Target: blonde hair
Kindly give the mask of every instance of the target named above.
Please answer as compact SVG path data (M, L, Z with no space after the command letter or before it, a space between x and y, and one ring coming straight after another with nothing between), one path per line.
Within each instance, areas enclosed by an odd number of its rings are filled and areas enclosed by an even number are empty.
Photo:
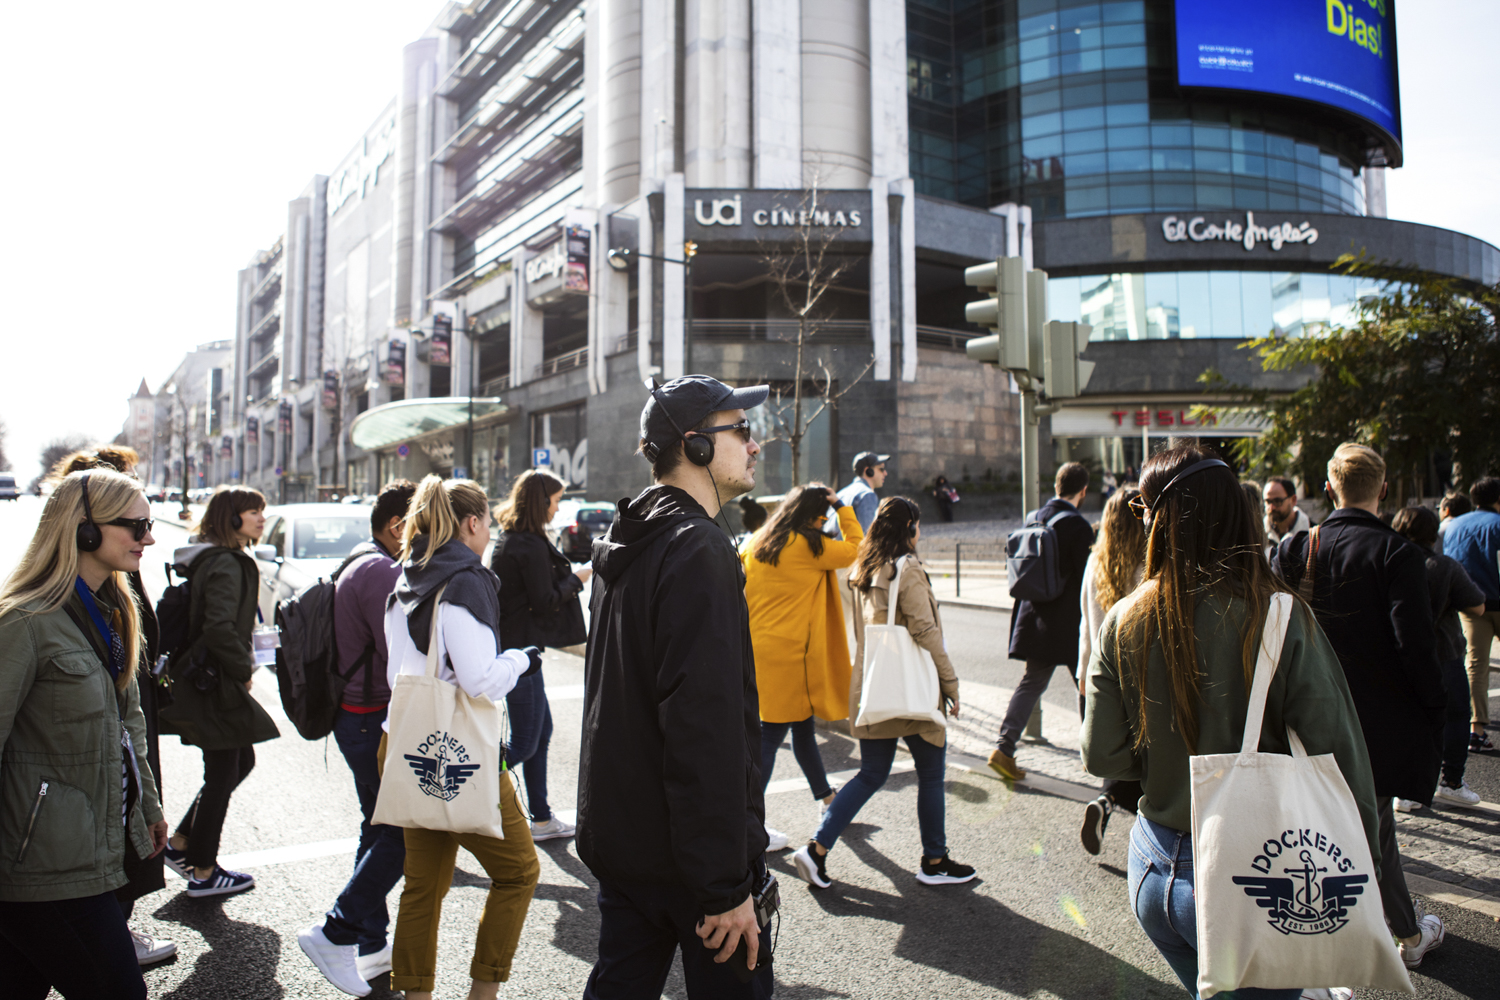
M1144 564L1147 540L1142 524L1129 507L1130 500L1139 494L1139 489L1125 488L1113 493L1105 503L1096 544L1094 579L1099 607L1106 611L1134 589L1137 570Z
M419 535L429 535L428 547L417 565L425 567L437 550L458 535L461 522L471 516L484 520L488 511L488 498L483 488L474 481L466 479L445 480L435 475L428 475L422 479L410 501L405 519L399 561L406 562L411 558L413 543Z
M19 564L0 587L0 618L31 602L41 602L40 614L53 613L63 606L73 592L79 569L80 554L77 545L77 527L84 521L83 482L88 479L89 506L95 525L126 516L137 499L144 496L144 488L136 478L104 467L70 473L59 481L45 505L40 522ZM126 573L117 571L111 574L121 612L126 663L116 680L116 688L123 691L132 680L139 661L141 649L141 615Z
M1366 446L1346 441L1338 447L1327 465L1327 474L1341 504L1366 503L1377 498L1385 481L1386 465L1378 452Z

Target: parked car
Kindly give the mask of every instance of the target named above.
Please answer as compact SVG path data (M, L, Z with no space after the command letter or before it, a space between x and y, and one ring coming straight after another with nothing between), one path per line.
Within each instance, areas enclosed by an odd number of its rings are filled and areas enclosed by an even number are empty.
M259 606L265 622L272 623L277 603L300 593L319 579L329 577L354 547L370 538L370 515L367 509L336 503L304 503L268 507L261 543L253 547L252 552L260 572L261 587Z
M10 475L0 475L0 499L9 500L17 500L20 495L14 476Z
M558 512L548 526L548 533L561 552L572 562L588 562L591 558L592 537L603 533L613 521L617 505L611 502L594 502L575 500L562 500Z

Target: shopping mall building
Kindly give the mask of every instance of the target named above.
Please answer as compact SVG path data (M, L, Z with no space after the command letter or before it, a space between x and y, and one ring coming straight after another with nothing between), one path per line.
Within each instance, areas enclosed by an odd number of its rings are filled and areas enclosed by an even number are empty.
M787 404L755 415L767 446L758 493L780 493L795 479L847 479L847 461L863 449L892 453L894 484L911 489L936 475L1004 478L1019 471L1018 401L1009 378L966 359L964 267L1013 254L1048 272L1048 316L1091 323L1095 373L1085 396L1050 418L1043 456L1094 459L1111 470L1139 464L1144 440L1255 433L1253 425L1195 423L1192 406L1208 401L1197 376L1212 366L1242 384L1290 388L1295 376L1262 374L1239 342L1270 332L1311 336L1348 319L1375 284L1331 272L1340 254L1360 253L1480 284L1500 282L1500 250L1461 233L1385 218L1384 171L1401 165L1396 29L1390 0L1219 2L1019 0L481 0L444 8L426 36L405 49L401 93L337 172L317 179L294 205L276 260L244 271L236 412L245 479L296 500L333 486L366 493L394 475L469 474L497 492L519 471L544 462L592 498L618 499L646 483L647 466L635 452L643 379L700 370L732 383L772 382ZM785 436L804 429L795 477ZM800 382L803 420L789 404ZM283 444L265 448L273 423Z

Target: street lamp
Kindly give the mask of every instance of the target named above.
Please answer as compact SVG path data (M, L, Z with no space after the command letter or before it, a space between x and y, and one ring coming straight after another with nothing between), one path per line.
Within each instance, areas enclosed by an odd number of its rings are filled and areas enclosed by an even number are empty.
M684 266L685 302L684 331L684 368L687 373L692 373L693 294L692 277L692 261L698 250L697 242L688 239L683 245L683 259L675 259L644 253L631 248L613 248L607 251L606 258L612 269L622 272L628 270L631 259L640 258Z

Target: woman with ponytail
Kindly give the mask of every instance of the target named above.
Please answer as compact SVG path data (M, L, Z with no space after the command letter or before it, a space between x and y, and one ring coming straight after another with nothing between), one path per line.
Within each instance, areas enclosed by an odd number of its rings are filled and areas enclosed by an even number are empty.
M482 562L489 539L490 513L485 490L471 480L444 480L431 474L422 480L408 507L400 556L402 571L386 613L389 683L394 692L399 674L425 675L436 600L442 600L437 637L438 677L472 697L505 698L521 678L535 675L542 666L538 648L503 649L497 576ZM393 941L391 989L405 990L408 1000L430 999L436 978L437 938L442 900L452 882L457 850L462 847L479 860L491 880L471 963L471 1000L496 997L499 983L507 980L540 869L527 815L520 806L513 778L502 774L499 790L504 839L424 829L405 829L405 878ZM389 745L383 737L378 756L384 762Z
M43 1000L54 987L63 997L145 998L147 994L124 913L114 891L127 883L126 856L152 857L164 848L168 831L146 753L147 738L135 678L142 655L141 615L126 576L138 570L145 547L154 543L149 507L139 481L112 470L95 469L66 475L55 487L24 557L0 589L0 843L0 960L6 975L5 995L23 1000Z

